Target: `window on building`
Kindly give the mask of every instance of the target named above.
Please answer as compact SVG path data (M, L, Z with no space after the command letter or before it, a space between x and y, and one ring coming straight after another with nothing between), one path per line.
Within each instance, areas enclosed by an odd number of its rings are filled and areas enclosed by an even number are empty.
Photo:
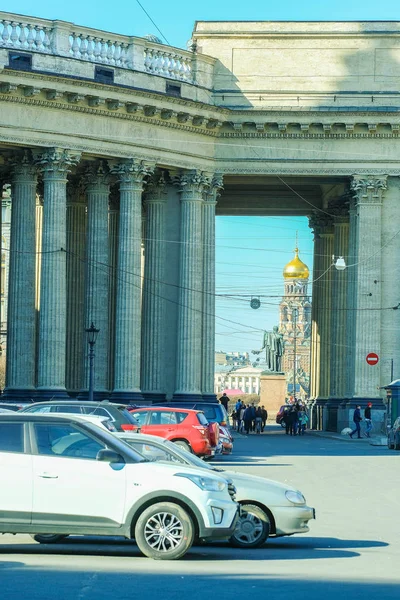
M9 52L9 68L17 69L22 70L32 70L32 55L23 53L15 52Z

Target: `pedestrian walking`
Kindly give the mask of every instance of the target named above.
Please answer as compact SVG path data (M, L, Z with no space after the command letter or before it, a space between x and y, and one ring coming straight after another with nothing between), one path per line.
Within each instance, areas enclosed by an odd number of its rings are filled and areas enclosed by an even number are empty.
M368 404L364 411L364 418L366 425L365 436L369 438L370 436L371 438L370 433L372 429L372 416L371 414L372 402L368 402Z
M249 434L252 428L253 416L253 408L255 408L248 405L245 410L243 419L244 421L244 427L246 434Z
M228 411L228 404L230 400L230 399L225 392L224 392L222 396L219 398L219 402L223 405L226 411Z
M298 412L298 422L299 420L298 431L299 435L304 435L305 433L306 427L309 419L307 413L305 409L305 406L301 405Z
M260 434L262 429L262 411L261 407L257 407L256 411L255 422L255 428L256 434Z
M250 405L251 415L251 431L253 431L254 432L256 428L256 409L254 405L254 403L252 403L251 407Z
M292 436L294 435L295 436L297 432L298 418L298 412L297 408L294 404L289 410L287 413L287 419L286 424L287 422L286 428L288 429L288 433Z
M244 432L245 426L244 417L246 409L246 408L243 402L241 405L240 413L239 426L239 427L238 431L242 433Z
M231 414L232 424L232 426L234 430L238 429L238 415L236 410L234 409Z
M263 404L261 408L262 418L262 431L263 433L266 426L266 424L268 417L268 413Z
M355 424L355 429L349 434L351 439L356 432L359 440L361 437L361 428L360 424L362 420L361 413L361 406L357 405L353 415L353 421Z

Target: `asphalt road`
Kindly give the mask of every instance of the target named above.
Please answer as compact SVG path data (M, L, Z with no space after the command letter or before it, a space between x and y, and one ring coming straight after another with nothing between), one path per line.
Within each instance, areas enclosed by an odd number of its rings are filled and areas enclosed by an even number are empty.
M241 598L244 594L252 599L281 598L316 600L329 600L339 598L384 600L398 598L400 579L399 509L400 487L400 453L353 440L348 442L308 435L302 438L286 436L280 428L269 426L267 433L260 436L239 437L236 441L235 454L220 461L227 467L287 482L297 487L305 494L308 504L316 508L317 518L308 534L268 541L263 549L246 551L222 545L194 547L181 561L159 562L142 557L133 543L116 540L114 544L105 538L76 538L58 546L42 546L33 542L29 536L0 536L0 596L2 600L121 600L138 598L145 600L209 600Z

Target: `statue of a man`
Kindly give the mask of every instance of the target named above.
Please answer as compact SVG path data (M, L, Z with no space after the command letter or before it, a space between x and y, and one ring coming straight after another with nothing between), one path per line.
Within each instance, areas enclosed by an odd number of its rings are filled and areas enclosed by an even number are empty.
M283 335L279 333L278 326L274 326L272 332L266 332L265 330L262 349L258 351L253 351L254 354L258 354L265 349L266 353L266 361L268 368L271 372L282 372L282 357L284 353L284 344Z

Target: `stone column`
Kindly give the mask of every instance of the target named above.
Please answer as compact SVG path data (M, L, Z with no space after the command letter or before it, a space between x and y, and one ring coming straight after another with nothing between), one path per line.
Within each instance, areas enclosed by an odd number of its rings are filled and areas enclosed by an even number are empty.
M345 394L346 398L352 398L354 394L354 371L356 327L355 313L356 315L357 277L356 255L357 253L357 212L356 199L354 196L350 199L349 210L349 250L347 263L347 308L346 321L347 343L348 348L346 355L346 389Z
M205 401L215 401L216 397L214 391L215 351L215 207L217 202L217 198L222 189L223 183L223 178L221 174L216 174L211 180L211 185L206 191L202 210L203 244L203 255L202 262L203 266L202 339L202 359L201 390Z
M68 397L65 388L66 358L65 354L66 342L66 230L66 194L67 174L73 164L79 161L80 155L62 149L52 148L36 155L36 161L42 172L44 189L41 278L39 334L38 381L38 393L42 399Z
M143 399L140 389L141 323L141 248L142 226L142 195L145 178L152 172L154 167L138 159L129 159L114 166L112 170L119 178L120 200L119 236L117 280L116 317L114 375L114 387L112 395L114 400L128 402Z
M114 374L115 337L116 298L117 284L118 279L117 277L119 225L119 191L116 186L112 186L110 192L109 215L109 270L110 274L109 279L109 352L108 368L109 378L109 387L113 390Z
M143 330L142 345L141 388L145 399L154 400L165 400L164 361L164 356L167 349L165 345L165 327L166 307L164 283L165 279L165 245L166 233L165 228L166 194L164 174L158 171L147 187L145 198L146 207L145 254L143 292Z
M13 173L12 178L12 202L10 248L8 303L8 314L6 366L6 383L3 398L9 400L29 400L35 393L36 332L35 293L36 247L36 198L37 176L36 169L27 151L23 156L15 156L12 160Z
M344 400L346 391L346 358L348 349L346 325L347 310L347 269L340 271L333 267L332 272L333 280L332 284L331 343L331 365L330 370L331 376L329 405L337 407L340 402ZM336 259L341 256L348 264L349 236L349 197L345 195L329 204L329 210L334 216L334 248L333 253Z
M106 164L102 162L90 166L86 169L85 176L86 192L88 208L88 224L85 303L85 329L90 327L92 321L99 332L95 345L94 378L94 400L100 400L109 396L108 365L109 335L108 311L109 307L108 297L109 287L109 250L108 219L110 184L110 178ZM86 361L85 376L85 390L88 390L89 377L88 345L85 335L84 344Z
M323 429L323 409L329 395L330 343L331 282L332 275L330 267L332 263L333 245L333 237L332 216L322 212L316 212L310 219L310 225L315 234L312 305L311 364L311 393L313 400L313 405L311 413L311 428L318 429Z
M382 287L381 257L382 251L382 221L381 217L383 196L386 189L386 176L355 175L353 179L351 185L356 195L357 215L357 239L356 256L357 280L355 322L356 326L354 380L354 395L352 405L359 403L363 406L368 401L374 398L374 404L381 403L379 388L381 362L374 366L367 365L366 359L367 353L374 352L381 356L381 335L379 323L380 319ZM353 266L349 264L348 268L350 273Z
M83 349L85 322L84 316L85 294L86 234L86 205L82 187L78 179L67 185L67 248L66 267L67 289L67 332L66 353L67 357L66 368L66 388L74 397L82 388L84 384L83 371L84 360Z
M203 256L202 215L203 193L209 182L202 172L194 170L181 175L177 179L181 194L180 278L178 321L177 365L177 374L175 398L190 399L201 399L202 345L202 285L203 281L202 260Z
M386 386L393 376L394 381L400 377L400 346L399 342L400 320L400 311L398 307L400 299L400 236L398 232L400 228L399 208L400 196L400 177L388 177L388 188L385 194L382 210L382 251L381 255L382 263L382 299L381 324L381 374L380 387Z

